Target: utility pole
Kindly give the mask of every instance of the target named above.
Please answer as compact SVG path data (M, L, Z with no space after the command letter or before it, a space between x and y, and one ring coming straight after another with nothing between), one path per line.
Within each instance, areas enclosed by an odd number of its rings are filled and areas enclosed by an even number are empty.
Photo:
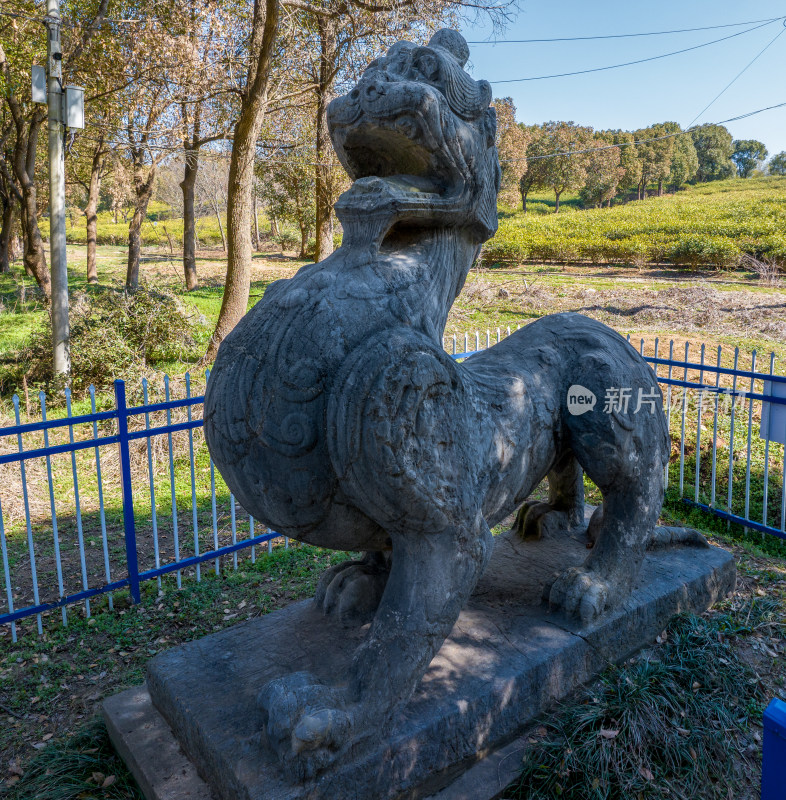
M61 21L59 5L60 0L47 0L47 15L45 23L48 30L47 67L48 140L50 200L50 254L52 290L51 299L51 313L54 367L54 375L68 375L70 371L70 347L68 280L66 254L65 211L65 182L63 132L64 114L62 74L62 54L60 36Z

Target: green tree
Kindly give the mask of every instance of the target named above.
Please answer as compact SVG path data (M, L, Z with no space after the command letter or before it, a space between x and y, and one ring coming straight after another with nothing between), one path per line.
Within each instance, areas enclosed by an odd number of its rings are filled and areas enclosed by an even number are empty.
M259 161L257 165L257 174L260 178L261 196L265 202L272 218L294 222L300 231L301 242L299 258L306 258L309 237L315 229L316 217L316 201L314 163L316 156L315 129L316 116L313 109L306 106L297 114L288 112L279 130L288 134L287 143L270 154L268 159Z
M696 149L691 136L687 134L674 137L674 147L668 180L669 185L675 190L679 188L694 178L697 172L699 165Z
M497 145L502 174L500 196L503 202L514 204L516 192L520 189L519 183L520 178L526 169L526 157L528 140L527 129L516 123L516 109L511 97L493 100L496 113L497 123Z
M768 173L774 175L786 175L786 150L774 155L768 164Z
M559 212L561 195L566 191L577 190L582 187L586 179L589 160L588 155L585 151L593 146L593 133L591 128L579 126L572 122L559 121L544 123L543 128L543 136L549 156L546 160L545 184L555 192L555 213Z
M612 199L616 196L621 178L625 175L625 171L620 164L621 155L620 148L612 146L612 137L606 134L596 133L592 151L587 154L585 182L579 193L584 205L593 205L599 208L606 204L610 204Z
M731 156L731 160L735 163L739 177L744 178L748 178L757 167L767 158L768 152L766 147L762 142L755 140L734 140L732 144L734 150Z
M547 188L548 163L549 143L544 135L543 128L538 125L527 126L520 124L522 130L528 138L528 142L526 150L526 160L523 173L519 180L519 191L521 196L523 212L527 213L527 197L532 190Z
M669 177L676 138L670 135L675 127L680 128L676 123L661 123L635 132L636 148L642 164L642 172L639 184L639 199L646 199L647 186L654 181L658 184L658 196L662 195L664 181Z
M627 193L637 188L640 182L642 173L642 163L635 145L635 137L633 133L627 131L611 130L603 134L610 138L610 142L620 146L620 166L622 173L618 187L619 192Z
M724 126L711 124L696 127L691 132L697 154L699 165L696 175L696 180L700 182L723 179L731 177L735 174L735 166L731 159L734 150L732 136Z

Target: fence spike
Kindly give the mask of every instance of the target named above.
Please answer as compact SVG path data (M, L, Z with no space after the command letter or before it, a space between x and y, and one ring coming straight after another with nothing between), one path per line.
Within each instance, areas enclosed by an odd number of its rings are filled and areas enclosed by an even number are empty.
M199 556L200 552L199 539L198 516L198 510L196 498L196 491L193 438L193 429L189 428L188 432L189 440L190 471L191 479L192 521L193 532L194 552L195 556ZM190 372L185 372L186 394L186 398L191 399L191 391ZM198 561L195 568L197 582L201 581L201 568ZM192 408L189 404L187 407L187 417L189 424L192 420Z
M60 544L54 492L54 487L51 460L51 456L47 455L45 461L47 469L47 479L50 503L50 512L52 520L53 540L58 588L59 600L65 595ZM42 389L39 393L39 400L42 422L46 422L46 398L45 393ZM61 613L63 627L68 625L66 606L63 606ZM44 428L43 432L45 449L49 447L49 440L48 429Z
M99 512L106 581L111 584L111 572L109 554L105 512L103 494L103 485L99 447L97 444L94 449L94 455L96 463L96 470L97 486L99 501ZM94 415L96 410L95 388L91 383L89 390L91 401L91 410ZM95 440L98 440L98 432L97 421L93 418L93 435ZM113 610L113 593L109 591L107 600L109 609Z
M27 486L25 463L20 461L20 473L22 484L26 524L27 541L29 553L32 585L35 605L39 605L40 601L36 561L32 530L28 491ZM15 419L17 427L21 426L20 407L20 401L18 395L14 394L12 399L14 407ZM18 451L22 453L24 449L21 431L17 431L17 438ZM36 615L39 636L43 634L41 613Z
M83 591L88 591L88 581L86 559L84 540L78 477L76 459L76 451L72 449L71 454L72 478L73 478L75 510L77 526L77 535L82 579ZM66 400L67 418L72 418L71 391L70 387L66 387L64 391ZM90 599L85 598L85 610L87 618L91 617ZM68 424L70 444L74 444L74 435L73 424Z

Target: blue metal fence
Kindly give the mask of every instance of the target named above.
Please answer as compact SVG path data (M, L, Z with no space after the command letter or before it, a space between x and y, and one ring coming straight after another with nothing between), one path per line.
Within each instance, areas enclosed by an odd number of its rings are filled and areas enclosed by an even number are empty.
M187 571L200 581L203 565L211 560L217 573L228 556L234 569L243 550L255 560L257 546L279 537L240 509L209 458L200 431L203 396L193 394L191 376L186 375L184 396L174 400L169 377L163 379L163 400L151 402L152 386L142 380L141 405L129 404L124 381L115 381L114 408L98 411L91 386L89 413L73 415L71 393L66 389L64 418L48 416L45 396L39 393L40 421L22 423L19 397L13 396L15 425L0 429L0 543L5 601L0 600L0 635L9 633L16 642L18 622L32 617L40 634L43 629L42 616L59 608L63 625L68 623L68 607L80 603L89 617L91 599L105 595L111 608L115 591L127 589L133 602L140 602L142 583L156 579L159 589L168 574L179 588ZM643 338L638 349L653 367L664 390L665 411L673 441L672 461L666 470L667 485L687 503L755 531L786 538L786 465L782 440L786 407L786 377L775 375L773 355L765 372L758 371L755 352L749 369L741 367L738 349L727 359L719 346L714 363L707 363L703 344L694 358L687 342L683 358L674 358L675 342L669 344L667 359L660 356L658 339L645 344ZM465 336L461 353L455 336L444 343L456 358L468 357L512 332L499 329ZM39 416L26 403L28 419Z
M186 376L186 398L170 400L169 378L165 380L166 401L128 406L125 381L115 380L115 408L98 413L94 389L90 389L91 413L73 416L70 390L65 389L66 416L58 419L47 418L46 398L40 393L41 422L21 423L19 398L14 395L15 426L0 428L0 442L17 441L13 450L6 446L0 454L0 467L15 465L19 470L23 517L12 532L6 523L2 496L8 504L8 492L0 493L0 542L7 609L0 616L0 622L9 626L13 642L17 637L17 621L35 616L39 634L42 630L42 614L61 608L62 624L67 624L66 606L83 602L86 616L91 614L90 599L107 594L111 606L113 592L127 588L133 603L141 601L141 584L174 572L180 587L183 572L193 568L197 580L201 579L200 565L211 560L217 573L223 556L233 555L233 568L237 569L237 551L250 547L253 560L256 546L268 542L268 549L279 535L263 526L257 535L253 517L247 516L247 535L238 538L239 521L234 497L229 493L231 542L220 546L215 469L209 458L213 547L201 549L195 466L194 431L202 427L203 421L192 417L192 408L203 406L203 396L192 396L190 376ZM153 437L166 437L171 496L172 558L162 559L156 492L156 472L153 459ZM137 516L132 447L138 441L145 443L153 566L141 568ZM187 433L191 497L192 553L184 556L180 542L176 483L179 479L174 435ZM122 537L109 535L106 495L108 448L116 446L119 459L115 467L119 477L122 520ZM85 495L79 491L87 476L94 479L98 516L93 526L96 536L100 534L102 559L88 558L84 520ZM65 561L62 511L58 513L56 498L65 491L69 494L71 527L75 529L76 549L72 547L69 576ZM44 461L46 468L45 486L50 504L41 521L31 508L31 488L41 495L40 476L30 477L29 464ZM58 456L70 456L70 482L58 484L52 462ZM55 587L43 581L39 566L43 557L50 564L49 577L57 582L55 598L41 598L42 585L51 595ZM118 570L111 567L118 554L110 552L121 537L124 557ZM50 444L51 432L66 428L68 440L58 444ZM43 447L26 448L24 441L37 434L43 437ZM92 450L93 464L78 464L77 454ZM151 425L151 418L158 413L166 414L166 425ZM185 409L187 419L173 423L172 412ZM79 591L69 591L68 580L82 584ZM99 562L103 562L103 576L92 574ZM87 437L76 438L75 430L88 429ZM99 433L99 426L112 426L111 432ZM143 391L146 402L149 388L144 380ZM149 558L151 547L143 548ZM289 540L281 537L286 548Z

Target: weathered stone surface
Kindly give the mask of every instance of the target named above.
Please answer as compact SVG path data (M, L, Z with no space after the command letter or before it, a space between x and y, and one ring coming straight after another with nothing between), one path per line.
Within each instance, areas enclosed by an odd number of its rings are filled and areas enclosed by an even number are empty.
M548 534L539 541L524 542L512 532L495 539L494 555L473 595L408 703L395 714L390 731L352 749L351 757L312 779L293 783L263 739L264 718L255 701L262 684L304 670L328 682L345 674L364 629L347 632L336 619L324 617L306 601L162 653L150 661L148 683L155 705L174 730L198 770L222 800L312 800L319 798L350 800L415 800L438 792L479 759L513 739L531 718L612 662L626 657L655 638L675 612L703 610L734 587L735 571L731 555L716 548L669 547L648 553L630 596L616 609L587 626L561 611L550 611L541 597L553 574L582 561L587 550L584 538ZM469 797L459 782L439 800ZM491 792L472 797L481 800L496 796ZM148 800L163 800L163 796L154 794Z
M193 764L184 753L171 731L153 705L146 687L140 686L109 698L103 702L103 714L111 740L148 800L216 800L216 796L199 776Z
M583 471L599 486L605 501L588 526L594 548L550 578L549 603L588 623L622 608L636 578L660 511L669 443L660 390L652 369L620 335L598 322L576 314L553 315L532 323L495 346L458 364L441 349L446 316L483 244L496 231L500 171L495 144L496 121L488 81L476 81L463 69L470 51L460 33L443 29L425 47L401 41L369 65L354 90L330 103L328 121L336 154L354 182L335 205L344 230L343 246L321 263L304 266L292 279L275 282L220 346L205 396L204 431L213 459L241 504L257 519L296 539L330 548L365 551L364 559L326 574L315 599L321 611L351 625L373 617L369 631L341 633L314 617L302 633L306 650L323 641L324 665L296 667L292 674L260 669L241 700L248 713L262 713L266 743L293 780L310 779L333 765L349 764L367 740L378 738L413 691L457 619L492 554L491 527L520 508L543 478L549 479L550 502L526 504L518 519L525 535L584 531ZM570 391L597 398L596 406L579 415L569 404ZM607 391L616 389L619 402L605 409Z

